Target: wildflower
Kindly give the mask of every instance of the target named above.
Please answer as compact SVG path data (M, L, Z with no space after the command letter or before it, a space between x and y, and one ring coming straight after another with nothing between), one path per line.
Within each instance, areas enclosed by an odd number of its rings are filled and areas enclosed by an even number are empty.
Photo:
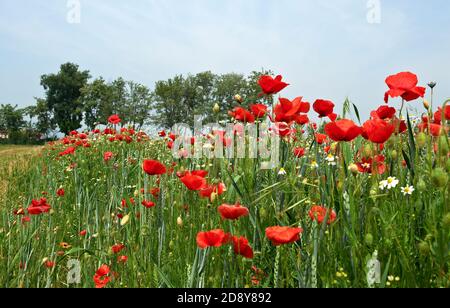
M249 244L249 241L244 237L237 238L235 235L232 239L233 244L235 253L244 257L248 259L253 259L254 254L253 250Z
M234 111L230 111L229 114L232 117L237 121L243 122L246 123L254 123L255 121L255 117L251 112L244 108L240 107L237 107L232 110Z
M270 76L261 76L258 82L264 94L269 95L276 94L288 86L289 84L282 82L282 77L283 76L279 75L274 78Z
M326 157L325 161L326 160L328 163L328 165L332 166L336 166L336 157L334 155L330 154Z
M342 141L351 141L360 136L362 132L362 128L358 126L352 121L347 119L342 120L330 123L325 126L325 131L328 136L333 140L337 142Z
M329 117L334 118L335 115L333 113L335 105L332 101L319 99L317 100L316 100L313 106L314 111L317 112L320 118Z
M412 195L415 190L416 189L412 186L401 187L401 192L402 192L404 196L411 195Z
M310 103L302 101L302 97L298 97L291 101L285 98L279 98L279 104L276 105L274 109L275 117L275 122L283 122L290 123L295 121L299 124L304 124L305 120L304 118L310 109Z
M317 220L318 223L321 224L325 221L326 217L327 213L328 214L328 218L327 223L329 225L333 223L336 219L336 215L337 216L335 211L331 209L328 209L322 206L313 206L309 212L309 215L312 221Z
M105 152L103 158L104 156L104 161L106 162L110 160L113 156L113 153L111 152Z
M392 135L395 130L395 126L383 120L379 119L368 120L365 124L364 122L362 135L365 139L369 140L374 143L381 144L385 143Z
M61 242L59 245L62 249L66 249L66 250L71 248L72 246L69 244L65 242Z
M303 229L299 228L292 228L288 227L274 226L275 227L270 227L266 229L266 237L271 241L273 245L278 246L285 244L293 243L299 240L300 239L300 235L303 231Z
M99 289L106 287L109 282L110 282L110 278L109 276L110 270L109 266L105 265L102 265L96 272L96 273L93 278L96 288L100 288Z
M223 230L219 229L215 230L214 230L207 232L199 232L196 239L198 247L202 249L204 249L210 247L220 247L227 241L227 237L228 237Z
M161 163L157 161L153 160L145 160L143 164L143 169L147 174L152 176L155 175L161 175L166 173L167 171L165 166Z
M113 115L109 117L108 120L109 123L115 125L120 123L121 121L120 117L117 115Z
M283 168L282 167L278 173L279 176L283 176L287 175L287 173L285 169Z
M124 249L125 249L125 245L123 244L116 244L112 246L111 249L114 254L118 254L119 253Z
M267 109L268 109L266 105L262 104L254 104L250 106L250 109L252 113L257 119L262 118L267 114Z
M142 200L142 205L146 208L151 208L155 206L155 203L153 202L144 200L143 202Z
M312 169L316 169L320 166L318 164L314 159L311 163L311 167Z
M396 187L399 183L399 180L394 177L390 177L386 180L381 181L379 186L381 190L383 190L387 188L389 190Z
M29 206L27 210L29 215L39 215L44 213L48 213L51 209L51 207L48 203L47 205L47 201L45 198L41 198L39 201L35 200L32 200L32 202L30 206Z
M249 212L248 208L241 206L239 202L235 204L237 205L230 205L224 204L219 207L218 210L222 218L222 219L235 220L239 219L241 217L248 216Z
M126 256L120 256L117 258L117 262L120 263L124 264L128 261L128 257Z
M181 177L179 178L182 182L189 190L194 191L199 191L203 189L207 186L207 182L205 178L202 176L198 175L194 172L190 173L187 173Z
M63 188L59 188L56 193L58 195L56 196L63 197L65 194L65 192Z
M385 102L388 103L389 97L395 98L398 97L402 97L404 100L409 102L425 95L426 88L417 86L418 82L418 79L416 75L410 72L403 72L396 75L390 76L386 79L386 83L390 89L390 90L385 93Z

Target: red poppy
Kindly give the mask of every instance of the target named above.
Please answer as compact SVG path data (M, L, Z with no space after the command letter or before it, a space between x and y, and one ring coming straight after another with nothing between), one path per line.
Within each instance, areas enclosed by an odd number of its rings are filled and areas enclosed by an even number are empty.
M439 137L443 132L442 126L438 124L433 124L435 123L431 124L430 125L430 129L431 135L435 137Z
M155 187L157 188L153 188L150 190L150 194L154 196L153 197L157 198L159 197L160 189L161 188Z
M299 240L301 235L299 234L303 232L303 229L299 228L282 227L278 226L273 226L275 227L270 227L266 229L266 237L271 241L273 245L278 246L285 244L293 243Z
M161 175L166 173L167 171L165 166L161 163L157 161L153 160L145 160L143 164L143 169L147 174L152 176L155 175Z
M238 202L236 205L232 205L224 204L220 206L219 205L218 211L221 215L222 219L235 220L239 219L241 217L248 216L249 212L248 208L241 206Z
M258 118L263 118L267 113L267 109L268 109L266 105L262 104L254 104L250 106L250 109L253 114L255 118L260 119Z
M115 125L120 123L121 121L120 117L117 115L113 115L108 118L108 122Z
M204 249L210 247L220 247L226 242L227 238L227 236L223 230L219 229L218 230L214 230L207 232L199 232L196 239L198 247L202 249Z
M325 100L320 99L316 100L313 106L314 111L317 112L320 118L327 117L331 115L335 116L334 115L333 113L335 105L334 103L328 100Z
M180 179L182 182L189 190L194 191L199 191L203 189L207 186L207 182L205 178L191 173L188 173L183 176Z
M386 106L380 106L377 110L372 112L371 115L373 119L378 118L383 120L388 119L390 119L394 117L396 113L396 109L392 107Z
M446 105L444 112L444 113L446 120L449 120L450 122L450 105Z
M294 148L293 152L295 157L300 158L304 156L306 152L304 148L298 147L296 148Z
M120 256L117 258L117 262L120 263L124 264L128 261L128 257L126 256Z
M254 255L252 247L249 245L249 241L245 237L241 237L239 238L235 236L231 238L233 243L235 253L244 257L248 259L253 259Z
M146 208L151 208L155 206L155 203L153 202L144 200L143 202L142 200L142 205Z
M49 268L53 268L56 264L56 263L49 260L47 260L44 265L46 266L44 267L51 269Z
M418 79L416 75L410 72L403 72L396 75L389 76L386 80L386 83L390 89L385 94L385 102L388 103L389 97L395 98L398 97L402 97L406 101L411 101L416 99L420 97L424 97L427 88L417 86L418 82Z
M157 134L161 137L166 137L166 133L163 129L163 131L161 131Z
M105 162L109 161L113 156L113 153L111 152L105 152L103 156Z
M124 248L125 250L125 245L123 244L116 244L111 247L113 248L111 248L113 253L116 254L120 253Z
M105 265L102 265L97 271L93 278L96 288L100 288L99 289L106 287L107 285L110 281L110 277L108 276L110 272L110 270L109 266Z
M65 151L64 151L60 153L59 154L60 157L68 155L71 155L75 153L76 148L72 147L67 148Z
M337 141L351 141L360 136L362 132L362 128L358 126L352 121L347 119L344 119L339 121L329 123L325 127L325 132L332 140Z
M44 198L39 199L41 200L32 200L32 202L30 206L29 206L27 210L29 215L39 215L44 213L48 213L50 211L51 207L48 203L47 205L47 200Z
M274 110L275 116L275 122L285 122L289 123L294 121L300 124L299 122L304 122L304 117L307 115L301 115L308 113L310 109L310 104L306 102L302 102L302 97L298 97L291 101L285 98L279 98L279 104L276 105Z
M363 126L363 131L362 135L365 139L369 140L374 143L381 144L385 143L392 135L394 133L395 129L394 125L390 124L383 120L379 119L374 119L366 121Z
M86 230L83 230L78 234L82 237L86 236L87 232Z
M209 172L205 170L195 170L190 172L192 175L199 176L203 178L207 178L205 177L207 176Z
M258 82L264 94L269 95L276 94L278 93L288 86L289 84L282 82L282 76L279 75L274 78L270 76L261 76Z
M58 189L56 193L58 195L56 196L63 197L65 194L65 190L63 188L59 188L61 189Z
M386 171L385 158L383 155L378 155L374 157L376 158L362 158L361 162L356 163L359 172L363 173L367 173L371 174L374 171L380 175L385 173Z
M318 144L321 145L327 142L328 136L323 134L318 133L316 134L315 135L315 139Z
M235 119L235 120L246 123L251 123L255 122L255 116L249 111L241 107L237 107L232 110L234 111L229 112L229 115Z
M333 223L336 219L336 214L333 209L328 209L322 206L313 206L309 212L309 215L312 221L317 220L318 224L322 224L325 220L328 212L328 217L327 224L329 225Z
M225 191L226 193L226 188L225 184L221 183L220 183L216 185L209 185L206 187L200 190L199 193L200 197L205 198L209 198L212 203L212 198L213 194L216 194L218 196L222 195Z

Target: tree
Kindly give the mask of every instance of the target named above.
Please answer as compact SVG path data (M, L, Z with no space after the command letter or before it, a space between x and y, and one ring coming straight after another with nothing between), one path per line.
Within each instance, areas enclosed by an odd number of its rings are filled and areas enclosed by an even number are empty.
M45 100L49 111L52 113L54 122L58 125L60 131L66 134L73 130L80 129L82 120L84 108L80 99L81 94L81 90L87 83L90 77L89 71L80 71L78 65L71 63L61 64L60 71L56 74L45 75L41 76L41 84L44 88L46 96Z
M9 104L3 105L3 103L0 107L0 130L6 132L8 136L9 142L16 143L20 142L20 132L22 128L23 128L25 124L23 110L19 109L17 105L13 106Z
M49 108L45 99L36 98L37 102L32 111L31 116L33 118L37 118L37 122L35 124L35 128L37 132L41 134L46 138L47 138L51 131L52 131L57 127L52 117L52 114Z
M86 125L89 129L93 129L98 123L106 124L109 116L113 114L114 110L113 101L113 89L111 85L105 82L105 80L101 77L83 87L81 91L82 94L80 98L82 104L84 108L84 121Z

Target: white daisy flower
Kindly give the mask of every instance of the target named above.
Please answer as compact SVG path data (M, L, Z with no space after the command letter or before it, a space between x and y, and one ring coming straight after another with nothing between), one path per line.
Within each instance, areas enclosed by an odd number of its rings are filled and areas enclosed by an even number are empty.
M394 177L389 177L387 180L388 183L387 188L390 189L397 187L398 183L399 185L399 180Z
M415 190L416 189L412 186L401 187L401 192L402 192L404 196L411 195L412 195Z
M287 174L286 170L283 168L281 168L278 174L279 176L283 176Z

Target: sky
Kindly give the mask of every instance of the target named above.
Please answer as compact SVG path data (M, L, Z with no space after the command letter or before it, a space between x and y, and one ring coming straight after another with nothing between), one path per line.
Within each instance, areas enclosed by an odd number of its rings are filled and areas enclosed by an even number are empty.
M414 1L404 0L152 0L0 0L0 103L8 103L22 107L36 103L33 97L43 97L44 93L40 83L40 75L57 72L62 63L73 62L90 71L93 77L103 76L107 81L120 77L153 87L156 81L170 78L177 74L196 73L209 70L215 73L247 73L265 68L282 75L290 85L281 95L290 98L301 96L311 102L319 98L334 100L339 108L347 96L356 104L364 116L381 104L387 87L384 82L386 76L403 71L412 71L418 75L420 85L425 85L430 81L437 81L436 99L441 102L450 97L450 23L448 16L450 0Z

